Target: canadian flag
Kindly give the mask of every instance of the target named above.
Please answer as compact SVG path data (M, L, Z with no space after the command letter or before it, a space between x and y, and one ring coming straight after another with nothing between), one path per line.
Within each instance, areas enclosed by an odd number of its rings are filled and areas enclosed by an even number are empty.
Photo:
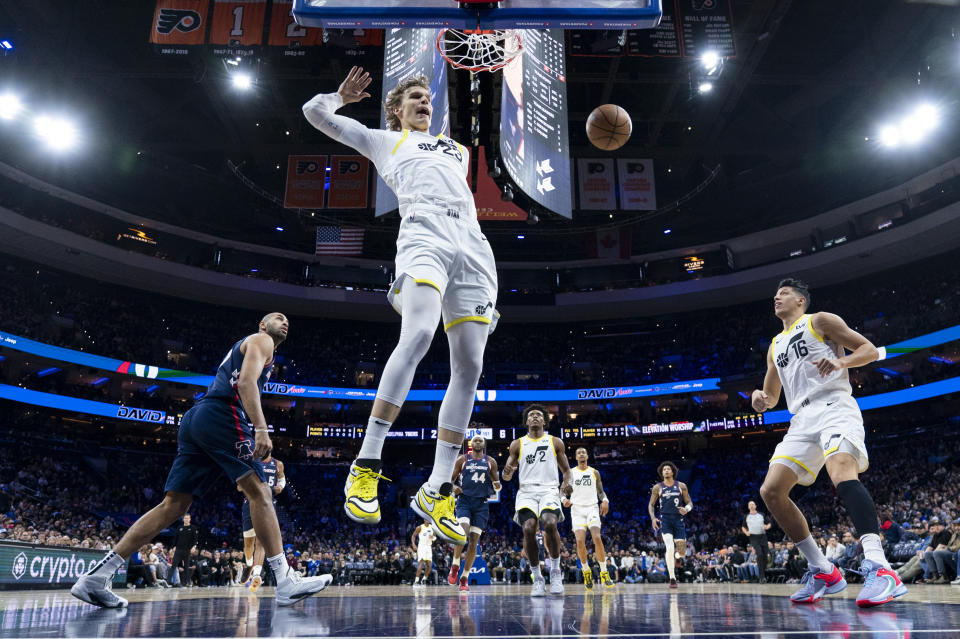
M599 230L587 236L587 256L595 258L613 258L628 259L631 254L631 242L632 234L629 228Z

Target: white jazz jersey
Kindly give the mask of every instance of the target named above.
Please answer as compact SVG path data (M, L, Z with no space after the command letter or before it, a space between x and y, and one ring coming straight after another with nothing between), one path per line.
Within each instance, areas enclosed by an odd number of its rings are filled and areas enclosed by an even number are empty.
M420 526L420 531L418 537L418 547L417 552L418 560L432 560L432 546L435 539L435 534L432 527L424 524Z
M559 470L556 451L553 444L553 437L546 433L540 438L535 440L526 435L521 438L521 443L519 459L519 485L521 491L531 491L549 489L557 490L559 483Z
M826 340L813 329L811 315L804 314L786 330L776 336L771 342L772 358L783 388L789 412L795 414L819 396L840 392L852 394L848 370L842 369L821 377L813 361L825 358L838 358L843 356L843 347L831 341Z
M402 218L419 205L435 208L455 209L463 219L476 221L477 215L473 195L466 180L469 166L469 154L466 148L448 137L408 130L398 131L370 129L353 119L334 113L343 106L342 97L337 93L317 95L303 106L304 115L313 126L332 138L355 149L374 163L379 174L396 195L399 202L399 212Z
M598 504L597 483L597 475L595 469L588 466L587 469L582 471L577 467L572 467L572 481L573 491L570 497L571 504L575 506L595 506Z

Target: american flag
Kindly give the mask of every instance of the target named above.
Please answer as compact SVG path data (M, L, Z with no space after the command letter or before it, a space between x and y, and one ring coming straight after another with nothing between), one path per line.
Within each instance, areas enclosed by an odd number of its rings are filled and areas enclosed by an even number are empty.
M316 238L316 255L325 255L358 256L362 254L364 235L364 229L360 228L332 226L318 226Z

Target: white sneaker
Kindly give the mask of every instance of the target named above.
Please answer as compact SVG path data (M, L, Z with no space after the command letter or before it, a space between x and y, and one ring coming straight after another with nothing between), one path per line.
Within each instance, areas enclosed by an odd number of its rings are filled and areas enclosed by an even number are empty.
M542 578L534 580L533 586L530 597L543 597L546 595L545 580Z
M276 588L275 593L278 606L288 606L321 591L332 582L332 575L326 574L314 577L304 578L298 573L291 570L287 573L287 577L280 581Z
M128 606L128 601L112 592L112 578L87 575L82 575L71 589L71 595L83 601L104 608L122 608Z
M550 571L550 594L556 595L560 595L564 594L564 589L562 577L562 573L560 570Z

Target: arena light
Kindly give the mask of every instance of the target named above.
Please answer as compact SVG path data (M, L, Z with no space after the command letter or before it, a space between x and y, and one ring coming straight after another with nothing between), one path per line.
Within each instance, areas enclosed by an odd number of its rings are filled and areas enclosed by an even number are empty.
M890 123L881 127L879 134L880 143L887 148L896 148L902 146L914 146L926 140L939 126L941 122L941 110L936 106L929 103L922 103L896 123Z
M280 226L276 226L275 229L275 230L279 232L283 232L284 231L284 227Z
M7 120L12 120L19 114L23 107L19 97L11 93L5 93L0 96L0 119Z
M713 87L713 83L705 81L699 84L698 88L698 92L702 94L708 93L712 91Z
M245 91L251 89L253 85L253 79L250 74L242 72L239 72L231 74L231 80L234 88Z
M64 118L45 115L35 117L33 124L35 133L52 149L59 151L67 150L76 144L78 136L76 128L72 123Z
M672 233L672 229L666 228L668 229L664 229L663 233L664 235L668 235Z
M704 53L701 57L701 63L703 67L708 75L714 75L719 71L722 64L722 59L716 51L711 50Z
M0 47L1 47L5 50L10 51L8 50L13 50L14 48L13 44L8 40L4 39L5 40L0 40Z

